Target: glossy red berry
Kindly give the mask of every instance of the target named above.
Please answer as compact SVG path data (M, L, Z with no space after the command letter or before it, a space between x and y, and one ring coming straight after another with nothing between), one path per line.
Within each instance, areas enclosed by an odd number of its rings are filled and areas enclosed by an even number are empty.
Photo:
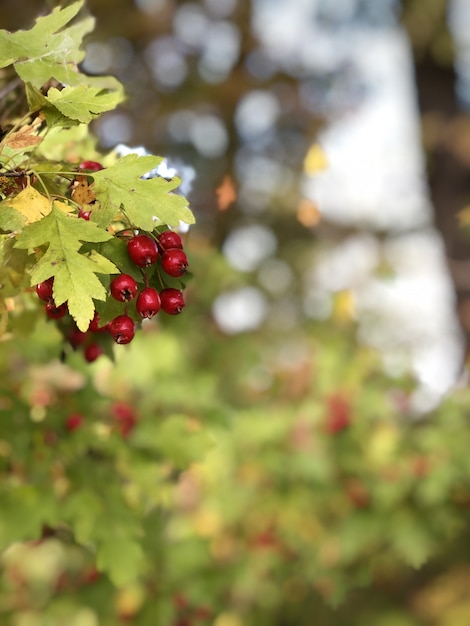
M87 160L86 160L81 163L80 162L79 168L82 169L92 171L99 171L105 168L103 166L101 163L95 161Z
M103 354L103 349L99 344L93 343L85 347L84 354L85 360L90 363L93 362Z
M72 414L67 417L65 424L66 429L70 431L72 431L76 430L81 427L81 426L83 422L83 418L81 414L77 413L76 414Z
M46 313L49 318L57 320L63 318L67 314L68 308L66 303L62 303L58 308L53 301L46 302Z
M135 332L134 322L128 315L124 314L119 316L118 316L111 321L109 325L109 330L115 342L119 344L126 344L131 342L134 336Z
M83 209L79 209L78 213L78 217L87 221L89 221L91 213L91 210L85 211Z
M73 326L69 331L67 335L70 344L75 348L83 344L86 340L89 333L80 331L77 326Z
M157 240L159 245L163 251L171 248L176 249L183 249L183 243L181 238L179 234L173 231L168 230L158 235Z
M40 299L46 302L52 300L53 294L53 287L54 277L51 277L46 280L36 285L35 289L37 294Z
M170 248L164 252L161 259L162 267L167 274L173 277L180 277L187 271L188 263L187 257L185 253L182 249L174 248Z
M111 414L118 427L120 433L123 438L127 438L131 433L137 423L137 416L133 407L129 403L117 401L111 406Z
M185 305L184 299L182 291L174 288L165 288L160 292L160 296L161 306L162 310L171 315L175 315L181 313Z
M139 267L146 267L156 262L159 254L157 245L154 239L144 234L134 236L128 242L127 248L130 259Z
M161 307L160 297L158 293L154 288L146 287L138 295L136 303L136 311L144 318L152 318L157 314Z
M101 321L98 313L95 310L94 316L89 325L89 326L88 330L92 332L102 332L108 330L108 324L102 325L101 326Z
M138 289L137 283L133 277L127 274L122 274L115 277L111 282L110 287L111 295L117 300L121 302L128 302L132 300L137 293Z

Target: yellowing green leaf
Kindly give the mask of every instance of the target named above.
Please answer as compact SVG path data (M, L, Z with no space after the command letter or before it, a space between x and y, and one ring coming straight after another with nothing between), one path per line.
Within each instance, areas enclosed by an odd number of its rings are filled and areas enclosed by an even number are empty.
M178 226L180 221L190 224L194 223L195 219L185 198L172 192L179 184L180 180L176 178L170 181L160 177L143 179L142 176L157 167L161 162L161 158L153 156L144 156L140 157L135 154L130 154L122 158L114 165L98 172L91 173L95 181L94 190L101 206L99 211L94 212L98 223L102 226L108 226L116 213L121 207L135 227L149 231L159 225Z
M33 125L26 125L16 132L12 133L6 137L4 145L8 146L13 149L19 149L23 150L29 147L33 147L42 142L42 138L37 135L37 128Z
M6 205L13 208L26 217L26 225L41 219L51 211L51 200L29 185L17 195L15 197L4 202Z
M227 612L223 611L225 612L219 614L215 623L218 626L244 626L241 620L236 613L231 612Z
M51 209L51 200L32 187L28 186L13 198L4 201L4 205L11 207L20 213L26 218L25 223L30 224L41 219L50 213ZM62 202L54 201L56 207L65 212L69 212L72 210L70 206Z
M99 228L93 223L66 214L54 205L50 214L44 218L27 226L18 237L16 247L30 250L47 245L46 251L33 268L31 276L31 285L37 284L54 275L54 300L57 306L67 301L70 314L75 320L79 329L85 331L93 317L95 308L93 299L106 300L106 290L96 275L98 273L118 273L118 270L113 263L97 253L81 253L82 242L104 242L112 236L104 230Z
M321 147L317 144L313 144L309 149L304 159L304 170L306 174L311 175L324 170L328 168L328 160L326 155Z
M78 72L77 65L84 57L84 51L80 48L84 35L92 30L95 20L91 17L86 17L73 25L63 28L78 14L84 2L80 0L64 8L57 7L48 15L38 18L35 24L30 30L11 33L5 30L0 30L0 67L5 67L13 63L18 74L24 82L28 82L37 87L44 85L49 79L53 78L67 85L77 84L83 81L83 76Z
M354 319L356 311L356 304L353 292L350 290L344 290L336 293L333 304L334 305L333 312L333 316L336 321L341 324L345 324L348 323Z
M90 204L97 198L88 183L88 179L86 175L77 175L74 180L72 186L71 193L71 197L73 201L80 205Z
M369 436L367 452L367 457L370 461L372 467L384 465L390 462L396 452L400 437L400 433L395 424L391 423L384 423L376 428Z

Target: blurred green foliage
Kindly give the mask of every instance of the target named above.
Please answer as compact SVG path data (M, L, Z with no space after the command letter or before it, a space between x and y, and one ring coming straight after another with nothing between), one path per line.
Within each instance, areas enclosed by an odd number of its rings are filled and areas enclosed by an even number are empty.
M78 352L61 363L57 333L51 322L39 322L35 330L1 344L2 357L0 441L2 513L0 527L2 573L0 599L2 623L17 626L40 624L115 624L127 620L136 625L208 623L220 626L331 624L465 624L469 607L456 590L468 580L468 510L470 506L470 463L467 451L468 390L458 390L432 414L415 418L408 412L413 381L385 378L378 355L355 344L354 327L319 322L282 336L268 328L227 337L210 321L210 298L220 272L235 279L220 255L194 239L191 252L192 269L212 288L199 290L198 279L189 288L187 308L181 317L150 323L129 347L118 347L116 365L105 357L90 366ZM83 425L73 431L66 428L68 417L80 413ZM285 360L285 353L300 344L305 348L298 360ZM445 595L446 580L455 580L452 595ZM449 623L448 613L464 615Z

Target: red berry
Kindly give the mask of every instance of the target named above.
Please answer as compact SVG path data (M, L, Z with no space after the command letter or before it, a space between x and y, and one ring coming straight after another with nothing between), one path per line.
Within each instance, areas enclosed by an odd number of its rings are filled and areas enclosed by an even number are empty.
M93 566L83 572L81 576L81 578L85 584L90 585L91 585L101 578L101 572L100 572L96 569L97 568Z
M173 603L178 609L182 610L188 607L188 600L186 596L182 593L181 592L177 592L172 596Z
M68 310L67 304L63 303L58 308L53 301L46 302L46 313L49 318L57 320L63 318L67 314Z
M213 615L211 610L204 606L199 606L194 609L193 618L194 619L199 621L200 620L207 620L211 619L212 615Z
M134 408L129 404L125 402L120 402L118 401L113 404L111 408L112 416L117 424L121 435L123 438L127 438L137 423L137 417Z
M110 322L109 326L109 330L115 342L119 344L126 344L131 342L133 338L135 333L134 322L129 316L124 314L116 317Z
M66 420L65 426L67 430L72 431L76 430L81 427L83 420L83 416L77 413L78 414L73 414L69 416Z
M181 313L182 309L184 308L185 304L182 291L174 288L164 288L160 293L161 308L168 314L175 315Z
M370 496L369 492L364 484L360 480L356 479L352 479L347 482L346 487L346 493L351 503L357 508L363 508L367 507L370 503Z
M96 582L101 576L101 573L96 569L97 568L93 566L81 573L81 580L86 584L92 584Z
M108 330L108 324L101 326L100 325L100 319L99 314L95 310L94 316L89 325L89 326L88 330L92 332L102 332Z
M45 444L51 446L53 446L57 444L58 440L58 436L56 432L52 431L49 430L44 433L43 439Z
M429 459L423 456L417 456L411 459L412 467L412 471L415 477L419 478L423 478L427 476L431 469L431 464L429 461Z
M329 434L336 434L348 428L351 423L351 407L348 401L338 394L332 394L327 400L328 405L326 419L326 429Z
M80 331L77 326L73 326L69 331L67 336L69 341L71 345L75 348L83 344L86 340L88 336L88 333Z
M71 579L67 571L61 571L56 581L54 591L59 593L68 591L71 592L72 586Z
M162 250L171 249L169 248L178 249L182 249L183 245L182 240L179 234L173 231L168 230L158 235L157 240Z
M84 354L85 360L90 363L95 361L97 358L103 354L103 349L99 344L93 343L85 347Z
M163 253L161 261L164 271L169 275L173 277L180 277L186 272L188 265L187 257L184 251L178 248L170 248Z
M99 171L105 168L103 166L101 163L95 161L87 160L86 160L81 163L80 162L79 168L81 169L93 171Z
M51 277L46 280L36 285L35 289L37 294L40 299L46 302L50 301L53 296L53 287L54 277Z
M115 277L111 282L110 287L111 295L117 300L121 302L129 302L134 298L139 287L133 277L127 274L122 274Z
M87 211L84 211L84 210L80 208L78 212L78 217L87 221L89 221L91 213L91 210Z
M127 248L130 259L139 267L145 267L155 263L158 257L158 248L155 240L144 234L134 236L131 240L129 240Z
M136 302L136 309L139 314L144 318L151 318L157 314L161 306L160 297L158 293L155 289L150 287L146 287L140 292Z

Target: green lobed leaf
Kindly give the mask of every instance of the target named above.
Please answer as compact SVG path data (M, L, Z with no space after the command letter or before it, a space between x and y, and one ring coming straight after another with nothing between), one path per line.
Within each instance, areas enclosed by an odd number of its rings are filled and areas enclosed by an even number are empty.
M93 87L89 85L82 85L66 87L61 90L54 88L50 88L46 96L30 83L26 83L26 93L30 110L34 112L40 110L44 116L47 124L51 128L56 126L67 127L83 123L88 124L102 113L114 109L123 99L123 92L116 80L116 84L112 89L104 88L100 86Z
M84 76L78 72L77 65L84 57L85 53L80 47L84 36L91 31L94 25L94 18L86 17L75 24L64 28L78 13L83 5L84 1L80 0L64 8L56 7L49 15L38 18L34 26L30 30L11 33L5 30L0 30L0 67L5 67L13 63L15 69L24 82L29 82L36 87L40 87L52 78L69 85L78 84L83 81Z
M108 297L104 302L98 302L96 308L100 318L100 320L103 325L108 323L117 316L123 314L123 305L112 297ZM136 312L135 303L135 299L129 303L126 303L126 313L135 321L141 321L142 319Z
M47 245L47 250L33 268L31 276L31 285L37 284L54 275L54 300L57 306L67 301L70 314L75 320L80 330L85 331L93 317L95 308L93 299L102 300L106 299L106 290L96 275L98 273L118 273L118 270L113 263L96 252L86 255L79 252L83 242L103 242L112 236L94 224L67 214L53 206L51 213L44 218L25 227L15 244L17 248L32 249Z
M22 229L26 221L26 217L21 213L12 207L2 205L0 207L0 229L6 231L18 231Z
M42 525L55 518L57 509L55 500L52 494L35 486L26 484L12 487L4 486L0 495L2 502L2 514L0 524L0 549L4 549L7 545L19 540L35 538L40 536Z
M25 274L27 262L27 255L25 251L14 248L15 240L9 235L0 235L0 276L1 294L4 298L16 295L20 286L26 286Z
M134 445L138 448L148 449L159 451L163 457L179 468L187 467L191 461L198 459L213 444L207 432L188 432L186 416L174 414L159 424L148 420L143 422L139 430L134 437Z
M40 111L44 117L49 128L60 127L68 127L79 124L78 120L73 120L67 117L44 96L41 91L29 83L26 83L26 94L30 110L32 112Z
M4 145L1 149L0 160L0 166L11 170L19 168L27 161L29 157L28 152L31 151L24 148L20 149L16 148L12 148L8 145Z
M45 165L47 170L50 171L49 165L53 165L53 162L65 162L67 171L70 171L70 164L77 161L77 151L91 159L98 160L102 158L102 154L97 152L96 148L97 142L96 137L90 133L89 125L79 124L75 126L51 128L45 135L43 141L38 147L36 153L39 159L46 161ZM36 164L35 169L39 169Z
M55 88L48 89L47 100L53 104L62 114L68 118L81 123L89 123L101 113L114 109L121 100L119 93L106 91L98 87L92 87L85 85L78 85L80 86L65 87L62 91Z
M416 537L401 536L396 543L395 548L403 553L403 557L405 561L415 568L420 568L428 561L432 553L434 547L431 542L427 541L426 537L416 535Z
M123 157L110 167L91 174L95 181L94 190L101 205L101 209L96 218L99 225L106 227L112 220L117 211L122 207L129 219L136 228L151 231L160 224L172 227L178 226L180 221L190 224L195 222L194 215L188 207L188 201L182 196L171 193L180 183L178 177L169 181L160 177L143 180L142 176L158 166L163 159L153 156L139 156L134 153Z
M112 582L118 587L120 587L132 582L143 572L146 564L145 556L141 546L137 542L130 539L110 536L109 539L100 544L97 551L97 566L99 570L104 571L108 574Z
M85 544L89 544L95 540L96 526L96 519L102 518L104 511L104 504L102 500L93 490L77 486L75 490L67 497L63 504L63 518L71 527L78 542Z
M88 260L92 262L95 268L94 271L98 273L106 274L119 273L119 269L117 268L115 264L106 257L100 254L95 250L91 250L87 255Z

